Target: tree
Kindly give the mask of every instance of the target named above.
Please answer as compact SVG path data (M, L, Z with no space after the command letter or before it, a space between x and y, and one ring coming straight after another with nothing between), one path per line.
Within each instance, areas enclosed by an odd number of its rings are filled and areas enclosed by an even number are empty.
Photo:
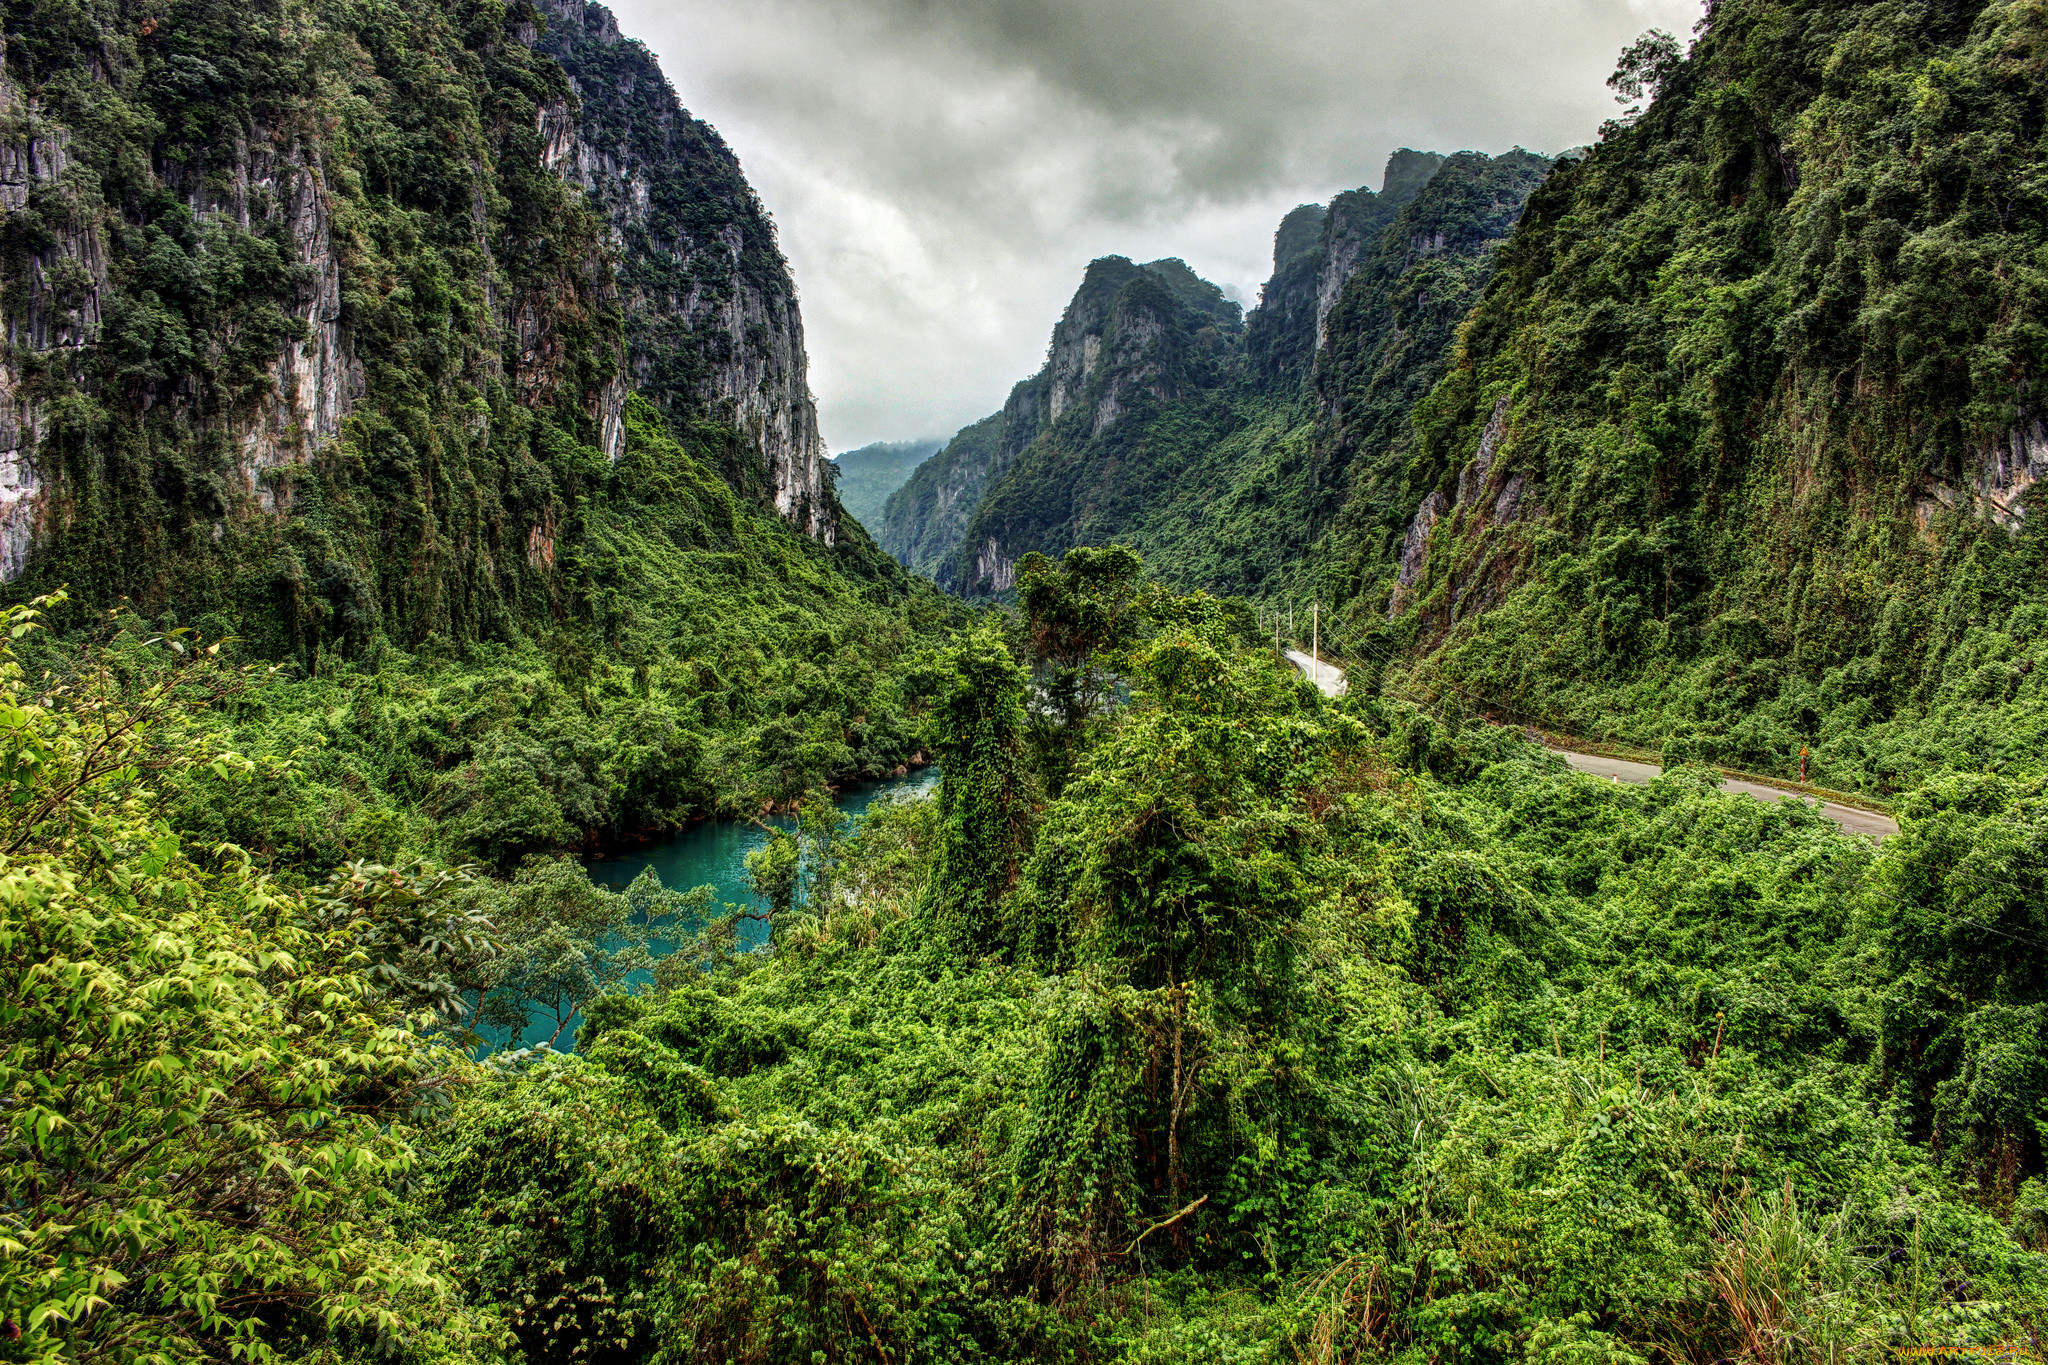
M34 1361L272 1359L283 1342L364 1334L397 1347L430 1321L450 1355L489 1337L454 1301L438 1269L438 1244L397 1232L390 1190L414 1163L405 1124L469 1064L457 1053L427 1044L406 1026L402 995L379 990L355 924L325 921L229 845L194 855L166 825L157 783L201 767L231 774L245 765L208 743L194 712L245 681L217 657L174 638L153 642L174 662L153 680L124 688L99 653L89 650L69 677L28 689L12 645L35 625L41 603L0 613L0 774L11 839L0 863L0 1303L10 1359Z
M1033 708L1031 733L1038 766L1051 796L1059 795L1086 740L1089 724L1106 710L1117 657L1139 637L1149 605L1158 594L1145 583L1141 556L1126 546L1101 549L1078 547L1068 551L1057 566L1043 554L1027 554L1018 565L1018 604L1026 617L1038 691L1043 704Z
M1621 54L1616 69L1606 82L1616 93L1617 103L1628 104L1646 99L1655 101L1683 64L1684 54L1676 38L1665 30L1653 29L1644 33ZM1639 106L1628 111L1631 116L1640 112Z
M943 776L938 796L940 819L934 870L921 907L941 938L959 952L973 957L1014 947L1014 936L1002 925L1002 902L1017 878L1028 837L1032 797L1023 762L1025 674L992 627L969 633L947 656L940 696L929 721Z
M1146 1219L1166 1230L1162 1243L1187 1248L1187 1216L1224 1190L1232 1150L1248 1150L1241 1131L1286 1098L1275 1086L1256 1099L1232 1092L1224 1059L1255 1073L1251 1040L1283 1037L1293 1024L1292 941L1318 890L1312 858L1326 842L1317 807L1326 809L1334 756L1362 738L1348 721L1328 716L1262 653L1237 650L1222 604L1201 595L1159 604L1157 634L1130 653L1133 704L1085 758L1063 796L1046 814L1021 899L1040 927L1059 925L1064 959L1091 987L1057 1026L1040 1096L1043 1113L1022 1165L1044 1245L1075 1274L1127 1242Z

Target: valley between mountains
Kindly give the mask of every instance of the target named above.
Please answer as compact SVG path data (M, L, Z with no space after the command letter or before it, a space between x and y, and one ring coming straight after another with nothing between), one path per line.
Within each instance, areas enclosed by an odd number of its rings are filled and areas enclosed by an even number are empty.
M2048 467L2048 7L2039 0L1710 0L1690 35L1644 34L1614 67L1619 114L1567 149L1397 149L1376 180L1286 213L1252 308L1176 256L1079 261L1041 364L956 434L827 451L796 277L742 161L607 7L582 0L0 0L0 1361L460 1365L1043 1361L1439 1365L1844 1365L1939 1352L2032 1360L2048 1349L2048 624L2048 529L2031 491ZM1826 799L1757 800L1752 779Z

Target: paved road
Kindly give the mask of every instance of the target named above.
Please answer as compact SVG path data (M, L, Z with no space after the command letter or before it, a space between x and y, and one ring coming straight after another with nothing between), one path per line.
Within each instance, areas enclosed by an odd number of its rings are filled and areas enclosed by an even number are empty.
M1347 683L1342 669L1326 661L1314 661L1309 654L1290 649L1285 651L1287 658L1306 676L1316 683L1325 695L1334 698L1345 694Z
M1632 783L1646 783L1661 772L1656 765L1584 754L1553 748L1551 752L1558 754L1575 770ZM1898 825L1890 817L1837 803L1822 801L1821 811L1848 832L1864 834L1880 841L1898 832ZM1721 786L1725 792L1746 794L1761 800L1808 799L1801 794L1762 784L1728 777Z
M1655 765L1552 749L1577 771L1637 784L1646 783L1662 771ZM1865 834L1879 841L1898 832L1898 825L1890 817L1841 804L1822 801L1821 811L1849 833ZM1316 682L1327 697L1342 696L1347 686L1342 669L1330 663L1313 661L1308 654L1289 649L1285 655L1302 673ZM1802 795L1763 784L1728 777L1723 784L1723 791L1748 795L1760 800L1782 800Z

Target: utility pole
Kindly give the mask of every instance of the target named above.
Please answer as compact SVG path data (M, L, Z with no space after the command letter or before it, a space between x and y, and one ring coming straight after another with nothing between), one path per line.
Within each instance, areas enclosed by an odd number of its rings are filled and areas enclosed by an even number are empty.
M1312 663L1317 664L1319 673L1319 602L1312 603Z

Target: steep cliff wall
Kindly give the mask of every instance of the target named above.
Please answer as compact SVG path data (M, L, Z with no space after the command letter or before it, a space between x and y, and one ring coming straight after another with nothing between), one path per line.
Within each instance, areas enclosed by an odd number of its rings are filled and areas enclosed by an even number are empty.
M512 631L554 617L575 600L576 499L600 491L624 444L622 406L639 386L742 488L828 544L837 524L807 384L794 294L764 213L715 134L683 113L651 58L594 5L465 9L445 4L117 3L90 9L14 0L0 7L0 313L10 345L0 361L0 577L29 592L67 583L88 602L127 596L145 611L220 612L273 649L364 648L380 634L403 640ZM545 49L579 70L583 93Z
M1094 261L1052 335L1047 364L1030 396L1044 395L1030 440L1017 444L1027 425L1024 413L1006 423L1005 444L1015 447L968 516L950 565L940 567L940 581L972 593L1008 591L1018 557L1034 549L1058 550L1111 532L1156 498L1172 471L1149 460L1147 438L1155 421L1223 383L1241 356L1243 325L1238 308L1176 258L1138 265L1118 256Z
M530 41L565 70L575 98L546 105L540 116L550 132L547 164L578 185L604 220L614 247L633 387L656 403L679 429L695 421L711 420L738 430L759 453L766 494L784 518L830 545L838 534L824 447L808 382L803 332L793 280L777 247L771 221L717 131L687 113L645 45L623 37L609 9L579 0L541 0L546 29ZM745 487L758 473L744 467L728 472Z
M1325 267L1324 232L1328 212L1324 205L1302 205L1291 211L1281 222L1274 239L1273 273L1262 290L1259 305L1246 318L1246 354L1253 371L1274 383L1296 378L1313 353L1316 334L1318 277Z
M1458 327L1491 280L1499 249L1512 232L1530 195L1551 170L1548 158L1518 150L1495 157L1469 151L1438 160L1436 171L1382 227L1323 316L1321 349L1315 357L1311 387L1316 422L1305 491L1305 513L1324 535L1317 558L1326 565L1342 565L1350 583L1393 573L1413 578L1416 555L1434 515L1429 499L1447 475L1439 460L1419 460L1411 414L1446 371ZM1438 502L1456 498L1456 489L1445 486Z
M1390 155L1379 192L1364 187L1337 195L1328 206L1304 205L1287 214L1275 235L1274 273L1262 290L1260 305L1247 319L1246 352L1253 374L1269 384L1291 384L1303 378L1326 337L1326 320L1355 269L1376 249L1379 236L1399 211L1421 191L1445 160L1442 154L1403 149Z
M1381 235L1397 214L1427 186L1447 159L1440 153L1401 149L1390 155L1377 195L1363 188L1339 195L1332 201L1324 221L1315 291L1315 340L1318 348L1325 342L1327 318L1362 259L1376 251Z
M1381 191L1359 190L1291 211L1275 236L1274 273L1242 329L1219 292L1174 260L1137 267L1119 257L1094 263L1054 332L1045 371L1039 425L1028 441L997 445L996 432L1020 430L1016 417L969 430L949 452L926 464L892 502L882 541L907 563L971 594L1006 591L1021 554L1118 540L1140 548L1157 573L1182 584L1257 596L1292 592L1307 566L1391 562L1427 487L1409 478L1412 450L1407 413L1441 374L1456 326L1490 276L1492 256L1551 163L1530 153L1444 155L1403 149L1390 158ZM1392 529L1365 549L1362 529L1376 517Z

